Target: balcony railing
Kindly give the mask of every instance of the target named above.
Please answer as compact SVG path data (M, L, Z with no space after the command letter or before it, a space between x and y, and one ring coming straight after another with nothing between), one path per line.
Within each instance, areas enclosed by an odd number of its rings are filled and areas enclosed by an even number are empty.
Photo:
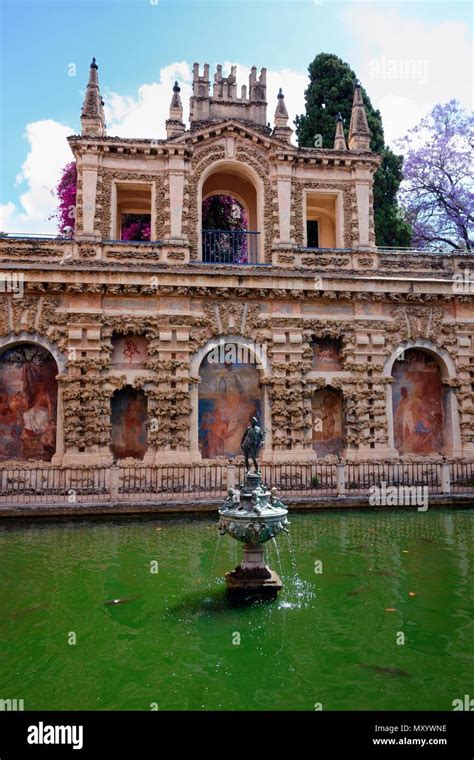
M206 263L246 265L258 263L258 237L260 233L255 231L229 230L210 230L206 229L202 231L202 261Z

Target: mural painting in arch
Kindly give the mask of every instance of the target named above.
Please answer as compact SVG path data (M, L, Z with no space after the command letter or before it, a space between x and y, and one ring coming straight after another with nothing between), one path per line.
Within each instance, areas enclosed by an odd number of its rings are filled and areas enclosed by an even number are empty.
M39 345L25 343L3 350L0 354L0 459L32 460L50 461L56 450L56 421L58 384L56 378L58 371L56 361L48 351Z
M342 370L342 364L341 353L342 344L340 340L330 338L314 339L312 343L313 353L313 369L317 371L338 371Z
M112 339L112 347L111 364L118 369L140 369L145 367L145 363L148 355L148 341L144 336L136 335L116 336L114 335Z
M147 400L143 391L134 389L130 386L126 387L114 393L111 400L111 449L115 459L124 459L129 457L137 459L143 459L147 448Z
M241 454L240 444L242 436L252 416L256 416L263 428L262 407L262 393L260 382L259 371L254 363L242 363L238 362L214 363L207 355L203 360L200 370L199 399L199 447L203 458L212 458L218 456L234 457Z
M343 398L342 392L335 389L328 388L315 391L312 401L313 427L313 447L319 457L323 457L330 454L338 454L343 447L344 443Z
M420 349L408 349L394 364L392 371L393 378L392 395L394 430L394 444L400 454L415 454L422 455L442 452L443 442L443 390L439 365L432 355Z

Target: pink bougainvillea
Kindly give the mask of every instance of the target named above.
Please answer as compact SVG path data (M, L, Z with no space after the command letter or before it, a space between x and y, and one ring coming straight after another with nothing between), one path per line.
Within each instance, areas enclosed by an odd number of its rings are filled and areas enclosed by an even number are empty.
M122 218L121 233L121 239L125 241L150 241L151 233L150 215L146 214L123 214Z
M246 230L248 222L246 211L243 207L235 198L225 195L213 195L204 200L202 206L202 225L203 229L223 230Z
M63 169L59 180L55 188L52 192L58 199L58 206L54 214L51 215L50 219L56 219L58 223L58 231L61 236L68 237L72 237L74 233L76 213L77 171L76 164L74 161L67 164Z

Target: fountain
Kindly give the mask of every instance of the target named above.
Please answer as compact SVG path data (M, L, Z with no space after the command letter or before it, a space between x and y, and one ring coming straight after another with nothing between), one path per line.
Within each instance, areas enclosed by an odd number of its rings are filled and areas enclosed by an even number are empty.
M245 482L237 488L229 488L228 497L219 511L220 518L218 528L221 535L227 534L244 544L242 561L233 571L226 573L227 588L231 592L241 594L251 592L264 596L275 596L282 587L282 583L277 573L266 565L263 544L287 529L288 522L287 517L288 511L284 504L276 498L276 487L269 490L261 482L261 477L256 459L258 451L263 441L263 436L256 419L252 418L251 426L245 431L241 444L245 457L246 469ZM249 455L253 458L255 473L249 472Z

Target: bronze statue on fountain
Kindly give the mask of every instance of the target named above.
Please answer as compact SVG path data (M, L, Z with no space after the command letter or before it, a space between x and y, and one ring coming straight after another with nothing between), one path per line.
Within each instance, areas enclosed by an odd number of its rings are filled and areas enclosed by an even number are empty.
M266 565L263 544L267 541L274 538L282 531L287 531L288 522L287 517L288 511L283 503L276 498L276 488L269 489L261 483L261 476L257 462L258 453L264 441L264 433L258 425L258 420L252 416L250 426L246 428L241 441L241 446L245 459L245 481L236 488L229 488L227 500L219 511L220 519L218 527L222 536L226 533L244 543L244 555L240 564L231 572L226 573L228 591L241 594L251 592L266 596L275 596L282 586L279 576ZM253 463L255 471L250 473L249 458Z

